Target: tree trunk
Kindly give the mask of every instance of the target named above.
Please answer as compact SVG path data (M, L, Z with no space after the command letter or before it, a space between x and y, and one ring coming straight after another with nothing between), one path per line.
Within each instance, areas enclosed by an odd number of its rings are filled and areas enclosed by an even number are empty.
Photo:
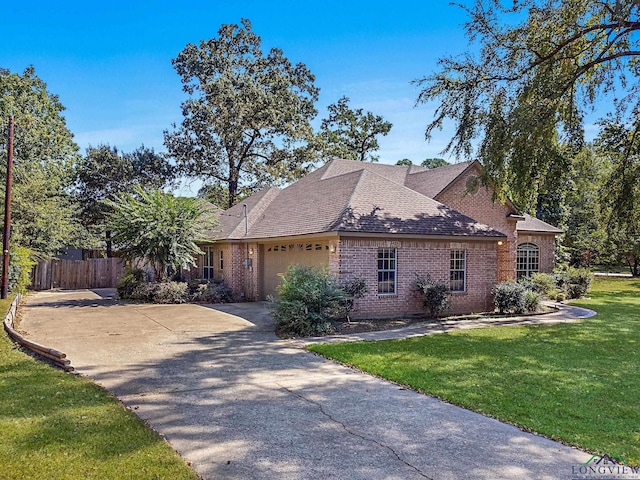
M113 254L112 250L111 231L107 230L105 234L106 242L106 252L107 258L112 258Z
M228 208L230 208L235 204L237 193L238 182L237 178L233 179L229 178L228 190L229 194L228 203Z

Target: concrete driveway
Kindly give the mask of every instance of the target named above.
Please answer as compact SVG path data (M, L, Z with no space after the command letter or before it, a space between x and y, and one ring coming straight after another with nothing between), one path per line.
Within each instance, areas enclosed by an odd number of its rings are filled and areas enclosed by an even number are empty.
M548 479L571 478L572 466L588 461L590 455L382 380L323 359L301 349L296 342L278 339L273 333L273 321L261 303L234 304L214 306L122 304L112 299L113 290L64 292L41 292L28 298L21 327L31 339L66 352L77 370L110 390L166 438L179 453L206 479L522 479Z

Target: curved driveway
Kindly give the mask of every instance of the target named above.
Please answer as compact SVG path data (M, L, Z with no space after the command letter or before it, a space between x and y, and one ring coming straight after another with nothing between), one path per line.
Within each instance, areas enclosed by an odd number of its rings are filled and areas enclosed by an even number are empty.
M504 479L571 478L572 466L588 461L590 455L396 385L337 364L302 350L299 342L280 340L273 333L273 322L263 304L252 303L211 306L122 304L112 299L113 290L43 292L28 296L21 327L31 339L67 353L77 371L109 389L161 434L206 479Z

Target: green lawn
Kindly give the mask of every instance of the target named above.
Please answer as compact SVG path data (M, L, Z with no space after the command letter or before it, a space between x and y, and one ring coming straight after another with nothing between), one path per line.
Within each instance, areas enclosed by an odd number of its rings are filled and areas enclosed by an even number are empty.
M2 331L0 338L0 478L13 479L179 479L198 479L197 475L184 462L169 445L106 391L86 379L69 374L33 359L18 349ZM6 312L9 305L0 302L0 311Z
M448 401L593 452L606 453L617 456L634 465L640 465L640 279L596 279L590 298L577 304L598 311L598 316L581 322L550 326L499 327L455 332L403 340L310 346L310 350Z

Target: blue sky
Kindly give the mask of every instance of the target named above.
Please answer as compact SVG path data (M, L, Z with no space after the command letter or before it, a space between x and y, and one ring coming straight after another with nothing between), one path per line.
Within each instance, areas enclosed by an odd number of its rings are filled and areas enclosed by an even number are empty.
M186 44L214 37L222 23L238 23L243 16L252 21L254 31L263 38L263 48L279 47L292 62L304 62L316 76L316 84L320 89L317 125L326 112L326 106L345 95L351 98L351 105L380 114L394 125L389 135L381 140L380 156L382 162L393 163L402 157L417 161L438 155L448 137L448 131L428 144L424 139L424 128L431 118L433 106L413 107L419 90L409 82L435 70L437 58L450 53L461 53L467 47L462 26L465 13L445 0L428 1L398 0L394 2L333 0L319 2L226 0L180 2L13 2L10 8L4 9L0 25L4 40L0 44L0 66L19 73L30 64L66 107L67 123L82 151L89 145L107 143L129 152L142 144L164 151L162 131L181 120L180 103L185 99L178 76L170 62Z

